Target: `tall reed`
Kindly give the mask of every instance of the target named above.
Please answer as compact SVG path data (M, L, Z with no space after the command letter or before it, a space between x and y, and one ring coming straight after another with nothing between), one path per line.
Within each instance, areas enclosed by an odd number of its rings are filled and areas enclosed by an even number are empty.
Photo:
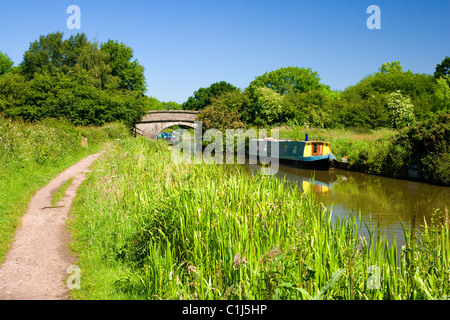
M73 212L75 217L72 227L77 240L72 247L80 253L80 265L83 271L82 290L72 291L72 297L80 299L340 299L442 299L449 295L448 279L449 275L449 226L436 218L420 238L410 236L410 229L405 226L405 233L410 240L399 256L395 243L391 245L358 218L342 219L316 201L313 193L303 193L294 184L270 176L250 175L245 167L234 165L217 165L173 164L166 145L139 138L124 140L103 155L77 197ZM369 228L369 237L363 238L361 228Z

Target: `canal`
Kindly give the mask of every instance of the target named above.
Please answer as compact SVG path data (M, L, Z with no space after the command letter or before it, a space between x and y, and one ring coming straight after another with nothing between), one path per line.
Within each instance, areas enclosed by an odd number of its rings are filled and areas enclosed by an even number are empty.
M377 226L380 221L380 233L390 241L395 238L398 245L402 245L404 241L402 222L407 228L411 225L415 215L415 226L419 232L425 221L429 223L434 210L444 211L446 207L450 207L450 187L440 186L419 182L395 179L355 172L337 169L329 171L307 170L294 167L280 165L279 169L275 176L297 184L303 191L311 190L315 193L317 201L321 202L332 211L333 216L349 217L360 213L363 221L371 225L378 233ZM249 172L255 173L260 169L260 165L248 165ZM367 229L363 226L362 234L367 234Z

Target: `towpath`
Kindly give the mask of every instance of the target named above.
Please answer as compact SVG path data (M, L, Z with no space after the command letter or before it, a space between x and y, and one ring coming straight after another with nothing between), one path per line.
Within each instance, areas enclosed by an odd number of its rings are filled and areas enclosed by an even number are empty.
M21 224L17 231L13 242L0 269L0 300L69 300L69 290L64 280L71 274L67 274L68 267L75 263L75 257L71 255L68 247L70 240L70 236L66 230L66 222L73 199L80 185L86 177L90 167L101 154L94 154L87 157L60 174L45 187L38 191L31 200L27 212L22 216ZM51 208L52 195L67 181L74 177L72 185L67 189L66 195L55 207Z

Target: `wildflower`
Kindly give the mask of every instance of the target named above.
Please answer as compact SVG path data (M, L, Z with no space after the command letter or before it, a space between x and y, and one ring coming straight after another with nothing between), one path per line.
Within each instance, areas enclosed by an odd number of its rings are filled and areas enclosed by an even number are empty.
M192 270L194 272L197 273L197 270L195 266L194 265L190 265L188 268L188 273L189 275Z
M237 253L234 258L233 262L233 266L234 270L236 270L238 269L240 265L247 263L246 259L241 257L240 253Z

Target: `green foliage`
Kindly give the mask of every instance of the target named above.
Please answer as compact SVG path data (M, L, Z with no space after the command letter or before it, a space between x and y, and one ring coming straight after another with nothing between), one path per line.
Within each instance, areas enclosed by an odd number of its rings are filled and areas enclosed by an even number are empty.
M399 129L409 126L413 124L415 120L414 111L414 107L411 103L409 97L404 97L399 90L396 92L390 93L387 97L387 105L389 113L389 121L390 127L394 128Z
M182 110L182 105L181 105L176 102L170 101L166 102L160 101L157 98L153 97L147 97L146 110L146 111L155 110Z
M306 92L310 90L319 90L323 88L328 88L328 87L320 83L320 78L317 72L313 71L309 68L289 67L281 68L277 70L269 72L255 78L255 80L250 83L250 86L263 87L269 88L281 95L285 95L291 92Z
M109 64L111 68L111 74L120 78L119 89L123 89L131 91L137 91L142 92L146 91L146 84L144 74L144 67L139 64L137 60L132 60L134 55L132 49L126 45L110 39L105 43L101 44L100 49L101 51L105 51L108 55L109 59Z
M132 61L133 50L122 43L110 40L99 48L97 43L89 42L84 34L73 35L68 39L64 40L61 32L45 35L38 40L30 44L30 48L24 53L24 59L16 73L12 72L0 78L0 111L7 117L32 121L50 117L67 119L77 125L102 125L109 122L118 121L131 125L147 111L147 100L143 94L145 89L145 81L143 73L143 67L138 64L136 60Z
M325 91L321 90L311 90L304 93L290 93L284 97L283 106L283 118L286 120L291 120L308 127L314 127L321 128L334 126L333 120L334 116L334 111L332 108L332 101Z
M402 94L410 97L412 105L414 105L414 115L417 121L421 121L427 119L432 115L433 101L433 95L435 91L436 82L433 76L422 74L415 74L409 71L407 72L381 73L376 73L368 76L355 85L348 88L341 94L341 99L347 102L341 106L347 107L351 110L340 110L345 113L357 112L362 116L369 119L377 114L381 115L379 119L373 119L371 126L375 127L380 125L384 126L389 124L384 122L386 118L387 108L386 103L382 101L381 95L388 95L394 92L401 91ZM352 123L342 119L342 126L354 126ZM365 104L374 97L376 98L369 103L373 106L366 109ZM371 110L371 115L366 114L366 110Z
M70 51L69 45L63 46L63 35L60 31L46 36L40 36L39 40L32 42L28 50L24 54L24 61L20 64L23 74L29 79L31 79L35 73L40 73L44 72L51 73L62 69L62 67L73 62L71 59L65 59L64 51ZM69 40L72 43L76 41L73 38ZM82 41L85 40L84 38L76 40Z
M336 115L334 125L342 127L355 127L376 129L377 128L388 127L388 120L389 116L386 104L386 94L375 92L365 99L359 97L355 97L350 101L346 99L343 99L339 101L333 102L332 107Z
M246 106L245 112L248 117L246 121L257 126L265 126L277 123L281 119L284 97L268 87L258 87L254 85L250 85L246 92L249 98L249 102Z
M13 62L8 55L0 51L0 76L5 74L9 72L10 71L14 64Z
M241 118L238 112L242 102L241 98L242 94L238 92L227 92L216 98L213 98L210 104L206 108L202 110L198 116L198 120L202 121L202 125L205 130L212 129L219 129L224 135L227 129L235 129L246 128L245 124L241 120Z
M441 63L436 65L435 74L434 72L434 77L437 79L444 76L450 76L450 57L446 57Z
M434 102L432 110L434 112L441 112L448 113L450 110L450 75L446 75L441 77L436 80L436 85L433 97L434 98Z
M382 65L379 69L380 72L383 73L398 73L403 72L403 69L401 63L400 65L400 61L396 61L392 62L387 62Z
M287 184L285 180L251 175L238 167L229 165L176 165L170 161L171 154L163 144L143 139L124 140L106 152L96 163L92 174L81 188L73 206L76 219L72 225L75 241L72 246L79 254L79 262L83 275L82 288L71 292L73 299L141 299L254 300L271 299L292 300L315 299L340 300L387 300L444 299L450 292L448 273L450 260L449 224L448 217L437 215L420 236L405 228L406 243L404 250L374 234L374 229L368 225L369 237L362 238L362 219L341 219L317 203L312 193L303 193L294 185Z
M105 131L110 139L123 139L129 136L130 134L129 128L124 124L121 122L111 122L102 126L102 130Z
M246 125L263 126L272 126L293 121L309 127L332 128L360 127L373 129L387 127L402 127L410 124L414 121L423 121L428 119L438 112L447 112L449 100L449 86L444 85L450 83L450 78L444 76L437 80L432 76L427 74L417 74L410 71L404 72L399 60L385 63L379 68L379 72L367 76L356 84L341 92L332 91L328 86L320 83L320 79L317 73L308 68L288 67L268 72L255 78L242 94L235 94L239 98L235 103L242 120ZM211 88L202 88L183 104L181 108L197 110L205 107L211 103L210 94ZM400 99L394 99L394 95L399 90L404 97ZM267 88L262 90L257 88Z
M74 178L71 178L63 184L53 195L52 199L51 204L52 207L56 207L59 202L65 197L67 189L72 185L73 181Z
M371 130L362 128L328 129L309 128L296 124L281 128L280 137L284 139L303 140L307 132L311 139L330 141L332 148L332 152L340 162L343 157L347 158L347 162L338 164L343 168L372 174L398 178L408 178L408 169L415 165L417 166L420 178L424 181L436 184L450 185L449 155L450 135L450 116L446 114L438 114L426 122L417 122L412 126L402 130L384 129Z
M212 101L212 99L221 95L227 92L239 92L240 90L236 87L231 84L224 81L214 83L210 86L206 88L201 88L196 91L193 96L189 97L187 101L182 104L182 108L186 110L192 110L196 111L201 110L208 106Z
M75 127L71 122L52 119L47 119L43 121L31 123L25 123L21 121L14 121L0 117L0 236L0 264L3 259L13 238L16 229L20 222L20 218L26 210L31 197L59 173L89 154L99 151L103 144L109 140L105 129L93 127ZM81 143L81 137L88 139L88 148L83 147ZM129 136L126 129L122 137Z
M450 114L439 114L430 119L422 123L418 123L413 127L403 130L393 143L403 154L401 158L406 165L417 164L420 176L427 181L441 184L450 185L450 160L449 156L450 150Z

